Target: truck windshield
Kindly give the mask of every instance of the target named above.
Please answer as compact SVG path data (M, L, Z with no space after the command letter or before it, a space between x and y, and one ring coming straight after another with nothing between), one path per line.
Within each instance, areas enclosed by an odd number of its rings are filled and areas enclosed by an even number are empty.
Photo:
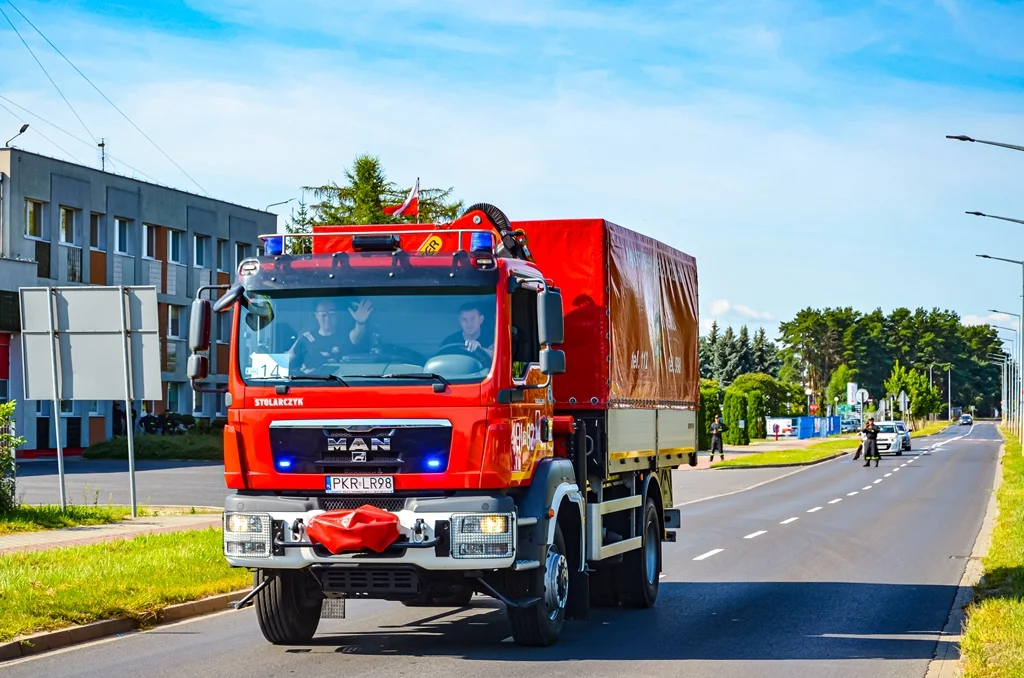
M496 294L491 288L435 288L425 291L398 288L366 290L318 290L302 293L250 292L248 307L241 308L238 343L239 362L245 382L252 385L291 382L296 388L305 385L351 386L355 385L396 386L433 380L450 383L479 383L489 374L493 360L496 322Z

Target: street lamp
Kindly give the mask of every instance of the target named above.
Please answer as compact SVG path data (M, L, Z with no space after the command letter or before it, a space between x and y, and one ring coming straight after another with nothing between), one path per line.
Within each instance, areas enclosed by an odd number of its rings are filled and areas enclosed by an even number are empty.
M978 143L997 146L1020 151L1024 151L1024 146L1020 146L998 142L975 139L966 135L946 135L946 138L949 139L967 142Z
M5 143L5 147L9 147L11 141L12 141L16 138L22 134L26 132L29 127L29 123L24 123L21 127L18 133L12 137Z
M1018 435L1024 436L1024 398L1021 398L1021 388L1015 388L1015 393ZM977 255L978 257L993 260L1001 261L1014 264L1021 266L1022 274L1022 311L1018 318L1024 318L1024 261L986 255ZM1024 357L1024 349L1023 342L1018 341L1016 346L1018 370Z
M810 416L811 414L811 397L814 391L810 388L808 386L805 390L805 394L808 400L807 411L807 415Z
M270 207L286 204L297 199L294 197L287 200L278 202L272 203L267 206L264 211L268 211Z
M988 214L976 211L967 211L966 214L974 216L996 219L1020 224L1024 224L1024 220L993 215Z
M1018 330L1012 328L990 324L990 326L996 329L1015 333L1012 340L1013 353L1010 355L1017 355L1017 345L1019 341ZM1018 380L1016 373L1011 378L1011 382L1010 387L1014 389L1014 393L1010 393L1008 388L1007 391L1011 400L1015 401L1018 396L1016 394L1021 393L1021 385ZM1002 313L1020 318L1017 314L1008 313L995 310L991 310L991 312L998 313Z

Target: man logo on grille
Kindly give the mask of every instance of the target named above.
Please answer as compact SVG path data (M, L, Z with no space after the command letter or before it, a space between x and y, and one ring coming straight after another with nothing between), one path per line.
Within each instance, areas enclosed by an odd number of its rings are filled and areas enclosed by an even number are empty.
M347 451L353 453L353 461L365 461L366 452L371 451L391 451L391 437L374 437L368 438L343 436L345 437L327 437L327 452L343 452ZM356 452L363 454L363 459L359 460L355 459Z

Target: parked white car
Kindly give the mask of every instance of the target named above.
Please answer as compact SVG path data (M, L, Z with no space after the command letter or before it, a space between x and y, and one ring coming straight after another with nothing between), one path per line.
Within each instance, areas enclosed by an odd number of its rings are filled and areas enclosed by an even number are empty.
M901 456L903 451L903 435L897 428L897 422L891 421L876 422L876 426L880 429L877 438L877 442L879 454L890 452L897 456Z

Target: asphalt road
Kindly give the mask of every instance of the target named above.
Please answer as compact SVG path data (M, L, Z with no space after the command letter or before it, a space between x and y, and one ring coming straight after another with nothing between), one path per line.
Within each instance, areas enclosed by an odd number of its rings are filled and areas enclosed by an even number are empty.
M915 440L915 452L883 457L880 468L864 468L847 455L749 490L685 505L678 543L665 545L666 570L657 607L645 611L596 610L589 622L569 622L558 646L541 650L520 648L508 642L509 629L497 604L481 597L466 609L408 609L393 603L358 601L349 603L347 620L324 620L314 641L305 647L278 648L263 641L251 609L215 615L8 664L0 669L1 676L214 676L503 676L670 676L774 678L778 676L885 677L924 676L947 618L988 501L1000 443L994 425L983 423L970 428L953 427L934 439Z

